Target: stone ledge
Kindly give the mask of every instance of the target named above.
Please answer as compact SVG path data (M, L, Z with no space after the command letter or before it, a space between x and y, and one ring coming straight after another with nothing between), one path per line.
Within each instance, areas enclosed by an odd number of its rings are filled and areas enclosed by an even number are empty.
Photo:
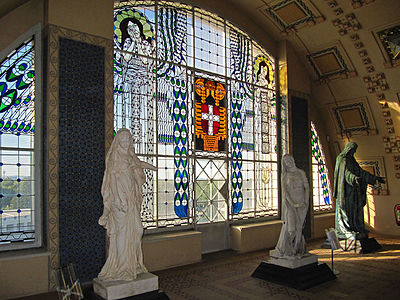
M143 245L144 263L149 271L156 271L178 266L186 265L196 263L201 261L202 241L201 231L185 231L183 232L175 232L163 233L145 236L143 239Z
M280 231L283 224L281 220L273 220L269 221L263 222L240 225L235 225L231 226L230 234L231 238L230 241L230 245L232 249L241 253L254 251L264 249L270 248L274 248L276 244L279 237Z

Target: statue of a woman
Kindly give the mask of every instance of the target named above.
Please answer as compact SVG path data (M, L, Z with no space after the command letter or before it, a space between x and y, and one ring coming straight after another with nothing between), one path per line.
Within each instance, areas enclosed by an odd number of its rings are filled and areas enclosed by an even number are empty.
M274 252L274 257L287 257L296 256L300 257L307 253L305 239L302 232L309 205L309 185L304 171L296 167L294 159L291 155L285 154L282 159L282 173L281 177L282 187L282 214L283 226L281 230L280 236Z
M362 169L354 158L354 154L358 146L353 142L348 142L341 153L337 156L336 161L334 177L334 191L333 195L336 199L336 212L335 229L338 237L342 239L352 238L355 234L357 239L368 238L368 232L365 227L364 220L364 213L363 209L366 204L366 194L368 184L373 185L377 182L384 183L384 178L372 174Z
M134 152L132 135L129 130L123 128L118 131L107 154L106 161L106 166L101 191L103 198L104 207L103 214L99 220L99 224L105 227L110 240L108 255L106 262L98 276L100 280L108 281L115 280L132 280L136 278L138 274L147 272L143 262L143 257L141 243L143 232L143 228L141 218L142 194L142 185L146 179L144 169L156 170L155 167L145 162L140 161Z

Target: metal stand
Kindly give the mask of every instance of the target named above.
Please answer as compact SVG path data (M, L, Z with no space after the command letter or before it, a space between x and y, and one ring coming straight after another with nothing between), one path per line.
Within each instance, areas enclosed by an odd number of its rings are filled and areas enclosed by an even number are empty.
M331 247L331 268L334 275L337 275L341 273L339 271L334 269L334 258L333 251L334 251Z

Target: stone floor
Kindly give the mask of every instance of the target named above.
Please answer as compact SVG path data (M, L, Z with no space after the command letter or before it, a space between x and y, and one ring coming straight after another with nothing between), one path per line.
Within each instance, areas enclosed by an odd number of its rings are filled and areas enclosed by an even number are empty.
M359 252L338 250L334 251L334 269L338 271L337 279L316 286L303 291L290 288L255 278L250 276L262 260L268 260L268 250L264 250L245 254L238 254L231 250L205 255L201 263L155 272L159 277L159 286L171 300L186 299L201 300L224 299L268 299L280 300L289 299L324 299L395 300L400 300L400 238L394 238L379 236L375 236L377 241L382 245L382 249L376 252L367 254L360 254ZM308 242L308 250L319 257L319 263L326 263L331 267L331 249L321 249L322 240ZM23 300L43 300L58 299L55 292L18 299Z
M255 278L250 276L262 260L268 260L268 251L264 250L245 254L237 254L232 251L227 251L204 256L202 263L156 272L159 277L160 288L166 292L170 299L272 299L276 300L287 299L372 299L392 300L400 299L400 238L377 237L377 241L383 246L381 250L375 253L361 254L359 252L338 250L334 251L334 269L340 272L335 280L327 282L303 291L297 290ZM331 249L320 249L323 240L308 242L308 247L311 253L319 255L319 263L326 263L331 267Z

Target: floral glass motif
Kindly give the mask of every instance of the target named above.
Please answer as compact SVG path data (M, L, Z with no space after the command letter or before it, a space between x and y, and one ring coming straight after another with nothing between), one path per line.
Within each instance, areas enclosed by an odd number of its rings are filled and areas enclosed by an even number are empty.
M312 165L313 191L313 195L314 211L321 211L328 210L332 209L330 186L324 153L314 124L315 123L311 122L311 134L312 156Z
M133 135L136 152L148 162L158 166L157 174L146 173L147 181L143 188L144 197L142 215L144 226L148 228L223 221L227 219L228 209L233 218L254 217L277 214L278 193L276 177L277 154L274 60L245 34L225 20L203 10L182 4L160 1L123 1L115 4L114 15L114 129L129 128ZM256 179L263 177L267 185L257 184ZM228 198L230 205L226 205Z
M30 38L19 46L0 62L0 192L0 244L8 244L19 241L33 241L35 237L35 209L34 201L35 193L34 164L35 104L35 48L34 39Z

